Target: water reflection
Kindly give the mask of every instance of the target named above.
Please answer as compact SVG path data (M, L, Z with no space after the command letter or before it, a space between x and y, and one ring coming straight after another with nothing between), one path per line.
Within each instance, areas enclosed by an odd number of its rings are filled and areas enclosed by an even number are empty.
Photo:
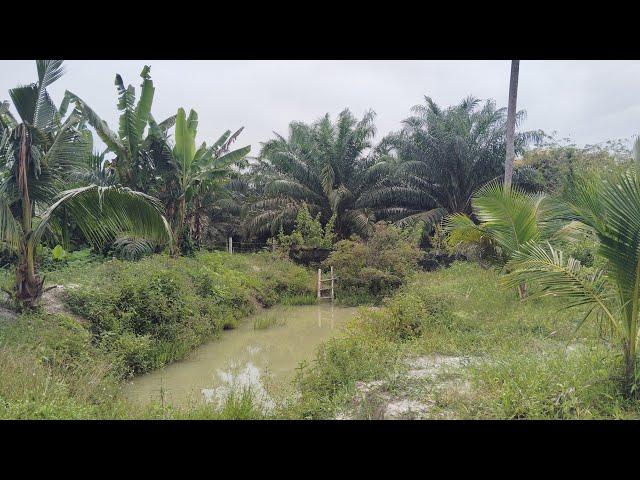
M159 400L158 393L162 387L164 398L168 403L181 404L202 401L220 404L232 392L247 389L260 401L266 410L274 407L273 393L289 386L299 362L312 359L317 345L338 333L340 328L355 312L355 308L341 308L328 303L319 305L294 307L274 307L257 315L279 315L283 321L274 326L261 330L254 330L255 318L246 319L237 329L224 332L220 338L202 346L188 359L169 366L164 369L134 379L125 392L129 398L142 403L153 399Z

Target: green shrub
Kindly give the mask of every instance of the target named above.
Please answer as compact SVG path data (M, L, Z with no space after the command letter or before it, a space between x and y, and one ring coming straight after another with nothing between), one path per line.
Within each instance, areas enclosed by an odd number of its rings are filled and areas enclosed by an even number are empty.
M288 253L291 247L325 248L328 249L332 248L335 236L334 227L336 218L335 214L329 219L323 229L320 219L321 214L319 211L315 218L311 216L306 203L303 203L302 207L298 210L293 231L290 235L285 235L282 227L277 237L277 245Z
M357 301L378 299L389 294L404 283L405 279L415 270L422 254L410 232L405 232L393 226L381 222L375 225L373 235L366 242L356 237L338 242L335 250L324 263L324 268L333 267L335 273L339 278L336 284L336 293L339 301L353 304Z
M82 286L68 291L67 301L72 311L90 320L92 332L99 348L113 356L119 363L119 370L123 376L152 370L183 357L196 346L218 334L222 329L234 327L239 319L255 311L257 303L268 307L287 297L309 295L312 291L310 274L290 261L273 259L269 254L231 255L220 252L202 253L192 258L183 257L175 259L162 255L151 256L134 263L112 260L96 268L92 273L92 279L84 282Z

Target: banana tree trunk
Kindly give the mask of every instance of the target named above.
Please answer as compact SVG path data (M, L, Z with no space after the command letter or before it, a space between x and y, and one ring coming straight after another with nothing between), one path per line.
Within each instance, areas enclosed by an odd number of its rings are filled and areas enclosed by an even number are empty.
M178 205L176 211L176 217L173 235L174 233L175 244L171 253L174 256L178 254L182 245L184 237L184 224L186 209L186 200L183 194L178 201Z

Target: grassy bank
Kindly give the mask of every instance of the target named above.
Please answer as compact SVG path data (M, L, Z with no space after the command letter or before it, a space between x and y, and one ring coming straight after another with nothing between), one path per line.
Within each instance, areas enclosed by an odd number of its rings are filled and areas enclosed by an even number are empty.
M639 404L624 399L620 385L621 361L606 332L596 324L587 324L574 335L575 329L585 312L560 309L562 305L556 299L550 298L521 302L514 291L500 289L497 273L468 263L458 263L448 269L427 273L419 273L380 308L363 308L342 337L330 341L320 348L315 362L301 372L297 381L301 396L285 415L303 418L331 418L345 410L351 410L351 418L370 418L373 406L361 405L354 411L354 399L357 395L356 382L380 381L384 384L382 396L400 398L407 402L428 402L427 418L637 418L640 413ZM412 358L422 360L437 358L465 363L465 367L433 376L411 377L407 360Z
M196 412L181 412L151 407L143 409L126 404L119 397L119 383L125 378L157 368L184 357L202 342L214 338L225 328L233 328L241 318L252 313L261 306L267 307L279 302L292 304L308 303L313 294L314 283L310 273L288 261L276 259L267 254L235 255L202 252L191 258L171 258L159 255L136 262L107 261L103 263L85 262L48 273L49 281L66 285L63 301L72 314L25 313L15 320L3 319L0 333L0 418L160 418L198 415L202 417L252 417L257 415L247 398L240 395L230 398L222 411L214 412L203 407Z
M501 289L497 273L469 263L457 263L445 270L417 273L379 307L363 307L341 335L319 347L315 360L300 366L295 386L299 395L280 405L269 417L282 418L333 418L347 414L347 418L379 418L377 398L396 399L428 405L421 418L639 418L640 405L623 397L620 386L621 361L607 331L596 323L587 323L575 334L575 328L585 313L577 310L562 310L559 300L551 298L520 302L515 291ZM51 281L67 284L65 302L74 315L38 313L23 315L14 321L3 320L0 336L0 418L264 418L249 392L234 392L219 410L206 405L182 409L153 404L142 407L125 402L119 392L123 378L159 367L186 355L195 347L261 306L283 303L294 305L313 301L313 275L289 262L262 255L229 255L222 253L202 253L191 259L156 256L135 263L114 261L90 263L49 273ZM435 358L462 365L427 376L411 376L411 359L425 361ZM379 385L379 395L360 398L362 385Z

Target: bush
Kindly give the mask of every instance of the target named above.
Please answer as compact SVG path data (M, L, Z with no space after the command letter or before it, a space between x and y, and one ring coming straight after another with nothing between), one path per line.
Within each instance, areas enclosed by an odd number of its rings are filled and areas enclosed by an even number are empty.
M405 279L415 270L422 254L410 232L405 232L393 226L381 222L375 225L373 236L366 242L355 236L350 239L337 242L335 250L324 263L324 268L333 267L335 273L339 278L336 284L336 292L338 300L344 303L359 303L365 301L375 301L387 295L404 283Z
M72 311L88 319L98 348L112 356L118 365L118 371L125 376L149 371L181 358L202 342L217 335L222 329L234 327L239 319L252 313L258 304L269 306L288 296L304 296L313 292L309 273L287 261L273 259L269 254L241 255L230 255L220 252L198 253L195 258L172 258L161 255L148 257L135 263L112 260L91 271L91 279L78 288L67 290L67 301Z

